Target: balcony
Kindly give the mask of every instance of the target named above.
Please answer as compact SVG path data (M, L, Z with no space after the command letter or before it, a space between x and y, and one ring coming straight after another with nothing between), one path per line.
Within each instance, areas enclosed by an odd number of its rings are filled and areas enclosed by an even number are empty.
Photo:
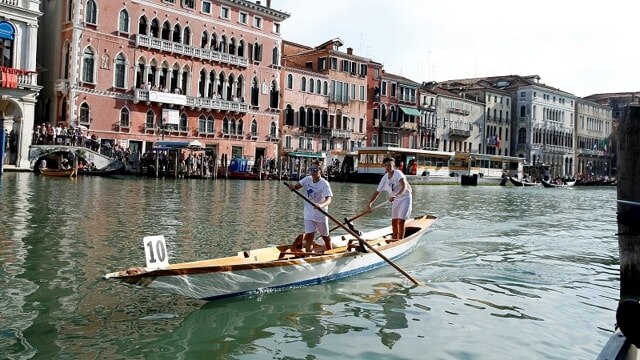
M163 104L183 106L189 106L193 108L214 110L221 111L230 111L240 113L244 113L248 112L248 104L239 102L214 99L198 97L194 97L178 94L153 91L142 89L134 89L133 103L144 102L149 103L154 102Z
M37 73L35 72L13 68L8 67L0 66L0 73L2 77L2 87L7 88L34 88L38 87L37 80Z
M331 129L331 137L336 138L344 138L348 139L351 138L351 137L353 133L351 130Z
M466 138L470 137L471 133L469 130L459 129L450 129L449 132L449 136L451 137L455 137Z
M469 111L457 108L448 108L447 111L448 113L452 113L466 116L470 114L470 112Z
M69 80L67 79L57 79L55 83L55 91L57 92L61 92L66 93L69 89Z
M0 5L2 5L14 7L22 11L26 10L36 12L40 11L39 10L39 2L37 2L30 0L0 0Z
M402 123L400 127L405 130L407 130L416 131L417 127L417 123L405 122L403 123Z
M248 67L248 60L247 58L208 49L200 48L171 41L152 37L147 35L136 34L136 46L141 47L145 47L162 51L205 60L220 62L243 67Z

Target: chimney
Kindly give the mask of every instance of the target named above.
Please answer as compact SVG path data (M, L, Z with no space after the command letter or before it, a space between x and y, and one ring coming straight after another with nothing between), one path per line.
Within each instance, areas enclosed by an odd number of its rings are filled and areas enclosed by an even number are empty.
M347 49L347 54L352 55L353 55L353 48L349 47Z
M256 3L257 5L261 5L261 1L259 0L257 0Z
M266 0L266 7L268 8L272 7L270 6L271 4L271 0Z

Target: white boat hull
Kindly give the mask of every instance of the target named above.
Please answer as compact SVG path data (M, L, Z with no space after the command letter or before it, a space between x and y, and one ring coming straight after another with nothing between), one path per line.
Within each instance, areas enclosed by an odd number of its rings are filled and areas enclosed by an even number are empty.
M321 283L354 275L386 265L386 261L374 252L342 251L336 247L337 252L316 256L283 259L271 258L263 260L259 257L265 257L265 249L241 252L235 257L215 259L216 264L209 264L205 261L170 265L164 269L147 271L140 268L136 268L104 275L108 279L114 279L178 295L205 300L212 300ZM391 233L390 227L378 230L362 235L365 240L376 239L376 249L388 259L393 260L405 255L414 248L425 231L437 218L425 217L407 221L407 229L410 229L412 221L429 223L403 240L388 243L383 239ZM337 237L332 242L341 242L343 248L349 240ZM272 248L279 254L278 248Z

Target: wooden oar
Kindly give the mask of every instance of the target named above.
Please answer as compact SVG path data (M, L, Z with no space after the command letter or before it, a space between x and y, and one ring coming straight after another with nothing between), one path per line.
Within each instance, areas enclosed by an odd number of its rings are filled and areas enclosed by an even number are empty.
M372 211L385 205L389 202L387 201L386 201L379 204L374 207L370 211L368 210L361 213L351 218L345 218L345 220L342 224L349 226L351 222L371 212ZM341 227L338 225L330 229L329 232L333 231ZM355 230L351 225L350 227L354 232Z
M388 258L383 254L372 246L366 241L360 237L357 233L353 231L343 224L337 219L322 209L315 206L313 202L306 197L295 189L292 189L295 193L307 202L314 206L319 211L333 221L340 227L342 228L350 234L362 244L364 244L368 249L372 251L406 277L416 285L424 285L418 281ZM285 186L289 187L289 183L285 182L284 183Z

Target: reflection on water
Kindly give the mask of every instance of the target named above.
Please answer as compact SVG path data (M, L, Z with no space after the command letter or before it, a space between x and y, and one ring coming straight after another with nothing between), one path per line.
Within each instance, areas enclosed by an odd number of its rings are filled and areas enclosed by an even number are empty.
M441 217L414 252L397 263L428 287L413 286L391 267L335 282L287 291L206 303L100 280L104 273L144 263L143 236L162 234L168 239L168 251L173 262L222 256L251 248L290 242L302 228L302 201L279 182L82 178L73 180L38 177L31 174L5 173L0 181L0 286L0 353L10 358L326 358L467 359L522 358L595 358L613 330L618 293L618 255L615 216L615 189L532 189L508 187L415 186L414 214L430 213ZM375 186L332 183L335 198L329 210L337 219L361 213ZM356 220L356 228L366 229L389 225L389 206Z

